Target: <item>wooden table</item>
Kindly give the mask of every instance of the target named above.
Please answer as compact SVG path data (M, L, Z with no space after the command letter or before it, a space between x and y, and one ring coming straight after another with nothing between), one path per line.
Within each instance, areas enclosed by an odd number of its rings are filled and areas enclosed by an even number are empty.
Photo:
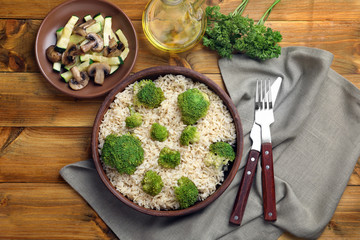
M59 170L65 165L90 158L91 154L90 143L93 120L104 97L88 100L80 100L64 95L51 86L40 73L35 60L34 49L35 37L42 20L50 10L64 1L60 0L45 1L41 0L1 0L0 31L0 239L113 239L115 236L88 204L60 177ZM287 0L278 4L272 12L266 24L281 32L283 36L282 46L305 46L321 48L332 52L335 56L332 68L360 88L360 0ZM217 63L218 56L199 44L191 51L175 55L157 52L146 40L141 27L141 15L147 0L110 0L122 9L134 23L139 39L139 55L133 72L157 65L178 65L188 67L204 74L223 86ZM358 161L345 191L334 215L320 239L360 239L360 161ZM273 1L267 0L251 0L244 13L257 21ZM220 4L223 13L232 12L241 1L227 0ZM279 239L295 239L291 235L285 234Z

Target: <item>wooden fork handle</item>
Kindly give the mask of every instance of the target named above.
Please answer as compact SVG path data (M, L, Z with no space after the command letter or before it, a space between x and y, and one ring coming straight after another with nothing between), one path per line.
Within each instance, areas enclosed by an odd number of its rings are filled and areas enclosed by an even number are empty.
M263 197L264 219L267 221L276 221L277 217L276 206L275 187L274 178L273 164L272 143L263 143L261 148L262 160L261 164L262 170L262 191Z
M255 150L251 150L248 156L247 162L243 174L241 182L239 187L232 211L229 222L237 225L241 225L242 220L245 210L248 198L252 184L255 174L258 160L259 158L260 152L259 152Z

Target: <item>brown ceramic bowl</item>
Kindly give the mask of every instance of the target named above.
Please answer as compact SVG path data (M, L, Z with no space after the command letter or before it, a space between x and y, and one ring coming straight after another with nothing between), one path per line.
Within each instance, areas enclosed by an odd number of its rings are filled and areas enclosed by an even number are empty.
M100 108L95 119L93 129L91 146L93 159L98 173L103 182L112 193L125 204L143 213L156 216L178 216L192 213L202 209L214 201L225 191L232 181L236 174L240 164L243 147L243 134L241 121L235 106L232 101L223 89L222 89L215 83L204 75L189 69L181 67L165 66L160 66L146 69L128 77L109 93ZM167 74L183 75L195 81L203 83L206 85L221 98L229 110L234 121L235 125L237 138L236 143L236 158L229 166L228 171L225 172L225 177L224 181L213 194L203 201L198 202L194 205L188 208L179 210L155 210L142 207L138 205L124 196L112 185L103 169L98 150L98 138L99 128L104 115L115 98L116 94L123 91L127 86L137 81L144 79L150 79L154 80Z
M107 93L112 89L120 82L128 76L134 65L137 57L138 49L138 42L136 33L133 25L130 20L123 11L113 4L103 0L70 0L58 6L48 13L39 28L36 39L35 48L36 59L41 72L46 79L56 88L62 92L77 98L91 98L103 95ZM124 62L117 71L111 75L107 76L103 85L97 85L91 80L86 88L76 91L71 89L68 84L61 79L60 74L53 71L51 62L47 58L45 52L50 45L56 44L56 30L64 26L72 15L75 15L79 17L79 22L82 21L83 17L89 14L93 16L100 13L104 16L112 16L112 27L114 31L121 28L128 40L130 52Z

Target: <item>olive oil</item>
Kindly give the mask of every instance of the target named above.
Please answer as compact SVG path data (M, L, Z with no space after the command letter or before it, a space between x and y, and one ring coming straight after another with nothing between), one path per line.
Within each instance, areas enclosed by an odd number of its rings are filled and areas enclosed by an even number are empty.
M197 0L194 4L186 0L151 0L148 4L143 14L142 23L144 32L149 41L157 48L164 51L175 52L180 52L188 50L201 40L205 30L205 22L203 10Z

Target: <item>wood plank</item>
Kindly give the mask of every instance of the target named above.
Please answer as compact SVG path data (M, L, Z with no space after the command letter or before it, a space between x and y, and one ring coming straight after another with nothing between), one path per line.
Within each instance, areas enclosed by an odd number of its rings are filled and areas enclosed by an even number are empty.
M65 183L0 183L0 207L1 211L0 216L1 221L0 228L0 238L4 239L15 238L32 238L53 239L57 238L66 239L113 239L114 235L85 201L71 188ZM355 239L360 237L359 221L360 207L360 186L353 186L347 187L333 217L325 229L322 235L319 239L337 239L348 236L352 236ZM280 237L281 240L296 239L292 236L287 234Z
M72 97L69 97L61 93L43 78L41 74L37 73L25 74L27 73L4 73L0 75L0 99L2 103L0 106L0 126L86 126L88 127L93 125L93 122L104 97L100 97L93 99L84 99L80 100Z
M312 21L325 19L331 21L358 21L360 12L360 2L356 0L346 0L340 2L336 0L307 0L305 1L294 1L290 2L284 1L280 2L274 9L270 16L269 20L292 20L296 21L299 20ZM66 0L55 0L51 1L35 0L31 1L11 0L2 0L2 13L1 18L34 19L43 19L47 13ZM110 0L119 7L133 20L140 20L148 0L138 0L134 1L128 0ZM250 0L243 14L255 19L259 19L273 1L265 0L259 0L255 1ZM220 4L222 12L226 14L233 11L241 1L235 0L222 1L220 0L211 0L206 3Z
M320 21L325 19L327 21L359 21L360 2L356 0L347 0L343 1L333 0L306 0L304 1L282 1L275 6L272 11L268 20L275 21ZM252 1L250 0L243 14L244 16L248 16L256 20L260 19L261 17L267 9L274 1L265 0L259 1ZM220 1L221 12L225 14L234 11L234 6L237 6L241 1L232 0L230 1Z
M63 97L59 98L53 97L34 97L26 98L26 95L12 95L2 94L1 99L2 103L0 107L0 121L2 126L74 126L78 127L87 126L92 126L99 107L101 105L101 101L92 100L80 100Z
M36 63L34 50L36 35L38 29L40 25L40 21L7 19L9 20L0 20L0 71L13 71L17 72L34 71L39 71Z
M61 182L63 181L59 174L59 170L66 165L79 161L91 158L91 136L92 128L32 128L0 127L0 182Z
M320 48L334 53L334 59L332 68L341 74L355 74L360 72L360 63L359 59L360 53L359 37L356 33L360 31L360 24L357 22L347 22L317 21L313 22L301 21L292 22L284 21L270 21L266 24L281 32L283 36L282 47L295 46L304 46ZM40 24L40 20L0 20L0 32L4 32L6 36L0 40L0 71L23 72L39 72L36 62L33 49L35 44L36 33ZM162 65L182 64L195 70L202 73L218 73L218 56L200 43L192 51L178 54L170 54L159 51L150 45L142 30L140 21L135 21L134 25L137 30L139 41L139 56L132 72L136 72L145 68ZM184 59L180 61L176 61L176 59Z
M65 183L61 184L25 184L0 184L0 238L3 239L63 239L115 239L114 234L104 223L100 218L78 194Z

